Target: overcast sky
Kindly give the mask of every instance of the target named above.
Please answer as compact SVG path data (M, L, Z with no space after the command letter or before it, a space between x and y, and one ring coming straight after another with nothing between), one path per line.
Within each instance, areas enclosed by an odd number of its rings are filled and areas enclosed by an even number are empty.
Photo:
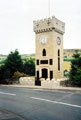
M48 0L0 0L0 54L7 54L11 51L17 49L19 50L20 54L26 54L35 53L35 34L33 31L33 20L39 20L44 18L48 18ZM49 0L51 1L50 8L50 16L54 16L59 19L66 23L66 27L65 25L64 43L64 48L72 48L70 49L76 48L80 48L81 50L81 0Z

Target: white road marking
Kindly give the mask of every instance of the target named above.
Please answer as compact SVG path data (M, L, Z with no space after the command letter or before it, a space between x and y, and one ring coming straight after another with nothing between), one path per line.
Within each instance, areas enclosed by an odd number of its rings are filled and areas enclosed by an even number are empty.
M9 93L1 92L0 93L0 94L7 95L16 96L16 94Z
M75 94L73 93L68 94L70 95L66 95L61 98L56 100L57 101L59 102L60 101L64 99L72 96L73 95Z
M46 99L34 97L30 97L33 99L40 100L40 101L44 101L56 104L60 104L72 107L81 108L81 106L72 104L66 103L61 102L53 101Z

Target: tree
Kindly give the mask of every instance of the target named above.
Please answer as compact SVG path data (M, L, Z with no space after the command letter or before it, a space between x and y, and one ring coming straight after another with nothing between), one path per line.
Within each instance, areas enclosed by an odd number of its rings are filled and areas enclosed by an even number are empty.
M27 60L24 64L24 69L23 67L24 74L25 72L28 76L29 75L33 76L32 75L34 76L35 74L35 60L32 58L31 58L27 59Z
M79 53L78 52L77 50L76 52L73 56L73 60L71 62L71 70L69 75L69 79L72 85L79 86L81 86L81 58Z
M17 77L20 76L18 77L22 76L26 76L26 74L29 75L32 75L30 76L35 75L35 59L31 58L30 58L24 61L26 62L24 64L23 62L20 55L19 54L18 50L13 51L15 52L10 52L10 53L7 57L3 65L1 66L0 67L0 84L1 82L1 81L5 83L5 80L9 78L10 78L9 80L10 82L11 77L12 79L15 75ZM27 73L25 74L23 73Z
M10 53L7 58L5 64L6 69L9 69L10 71L10 77L12 77L13 73L17 71L22 72L23 68L23 63L20 55L19 54L18 50L14 50L16 51Z
M10 70L8 68L7 69L5 65L1 65L3 66L0 66L0 83L2 83L3 85L3 83L7 84L7 81L6 81L9 77L10 79Z

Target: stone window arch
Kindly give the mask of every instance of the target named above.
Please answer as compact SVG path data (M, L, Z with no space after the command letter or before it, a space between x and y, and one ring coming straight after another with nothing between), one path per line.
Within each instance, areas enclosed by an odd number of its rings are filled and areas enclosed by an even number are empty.
M47 50L43 49L42 54L44 56L46 56L46 51Z

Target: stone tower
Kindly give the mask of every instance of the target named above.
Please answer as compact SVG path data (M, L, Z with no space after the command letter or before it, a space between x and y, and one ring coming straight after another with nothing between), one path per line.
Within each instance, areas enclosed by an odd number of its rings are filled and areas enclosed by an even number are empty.
M39 80L41 78L49 79L51 80L55 78L55 79L59 78L63 78L63 73L64 69L62 68L64 68L63 63L63 35L65 31L65 23L61 21L54 17L46 19L45 19L38 21L34 21L33 24L35 34L36 38L36 79Z

